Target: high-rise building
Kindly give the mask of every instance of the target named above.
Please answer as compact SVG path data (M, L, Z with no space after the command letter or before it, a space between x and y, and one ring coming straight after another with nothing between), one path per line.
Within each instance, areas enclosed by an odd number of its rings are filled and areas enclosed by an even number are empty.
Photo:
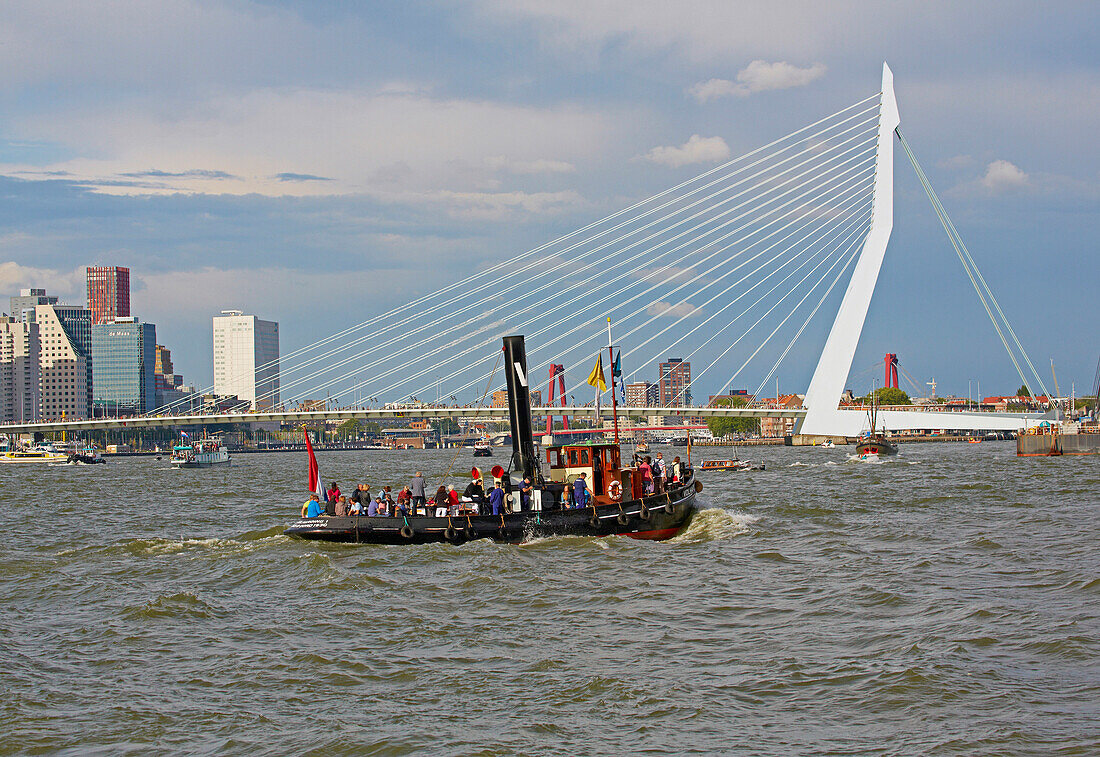
M38 325L33 320L25 321L18 318L2 316L0 320L0 423L19 423L40 420L40 342Z
M659 364L659 399L662 407L677 407L691 404L691 371L690 362L686 362L679 358L669 358Z
M639 382L627 383L624 388L626 400L626 405L634 407L651 407L657 405L659 399L657 385L651 382Z
M130 273L128 268L112 266L86 268L88 308L92 311L93 324L101 324L113 319L130 317Z
M20 296L10 297L10 315L17 320L33 320L33 314L28 318L25 311L31 310L38 305L57 304L58 297L46 296L46 289L26 288L20 290Z
M250 402L254 410L273 410L280 405L279 352L279 328L277 322L263 320L236 310L228 310L213 318L213 346L214 392L219 395L232 395Z
M86 308L60 304L41 304L34 307L34 320L39 327L41 388L40 397L40 414L43 419L85 419L90 417L91 403L91 314Z
M125 317L92 326L93 384L93 404L95 416L112 417L142 414L155 410L155 381L154 377L156 333L154 324L139 322L136 317Z
M170 350L164 346L157 344L155 348L154 375L156 408L170 406L173 411L178 410L182 411L187 409L183 400L188 399L193 392L193 388L185 389L183 376L174 373Z

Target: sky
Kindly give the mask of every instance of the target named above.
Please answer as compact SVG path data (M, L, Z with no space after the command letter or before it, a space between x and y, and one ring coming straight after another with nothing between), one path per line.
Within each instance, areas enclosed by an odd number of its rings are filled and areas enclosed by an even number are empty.
M1096 230L1100 219L1100 49L1094 43L1100 8L1091 3L822 3L632 2L449 0L382 3L183 0L117 0L5 2L0 45L0 296L40 286L70 302L83 302L85 265L125 265L131 269L133 313L152 323L188 381L205 387L211 380L211 315L234 308L280 322L284 353L564 234L869 96L878 90L883 60L893 69L902 128L1028 352L1045 375L1053 358L1063 392L1090 389L1097 362ZM883 352L893 352L918 383L936 379L939 393L965 395L980 380L983 394L1012 393L1020 382L900 149L896 151L895 228L848 383L858 389L880 375ZM804 391L832 317L824 312L779 371L782 391ZM697 399L724 383L717 377L693 391Z

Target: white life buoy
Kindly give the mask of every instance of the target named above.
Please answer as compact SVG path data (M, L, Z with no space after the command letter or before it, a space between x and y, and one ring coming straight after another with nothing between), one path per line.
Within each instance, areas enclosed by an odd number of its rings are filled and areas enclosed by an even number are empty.
M617 480L613 480L608 484L607 493L610 498L615 501L621 500L622 496L622 484Z

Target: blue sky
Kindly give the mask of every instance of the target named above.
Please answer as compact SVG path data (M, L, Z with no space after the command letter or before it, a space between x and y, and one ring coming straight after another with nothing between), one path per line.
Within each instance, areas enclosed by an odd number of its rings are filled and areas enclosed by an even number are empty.
M178 371L204 387L210 380L210 315L234 307L282 322L284 352L434 289L456 276L519 253L875 93L883 59L894 69L903 129L1037 365L1057 364L1060 384L1090 385L1097 358L1096 229L1100 220L1100 79L1094 35L1100 10L1088 3L770 3L754 10L726 2L414 2L385 4L126 0L96 4L40 1L6 3L0 40L0 294L41 285L71 301L83 301L83 265L114 264L131 267L134 313L158 325L158 338L172 349ZM896 227L849 383L866 386L889 350L918 381L936 377L941 393L966 393L968 380L981 380L984 394L1015 390L1017 377L901 152L897 152ZM782 388L804 390L829 323L814 323L780 371Z

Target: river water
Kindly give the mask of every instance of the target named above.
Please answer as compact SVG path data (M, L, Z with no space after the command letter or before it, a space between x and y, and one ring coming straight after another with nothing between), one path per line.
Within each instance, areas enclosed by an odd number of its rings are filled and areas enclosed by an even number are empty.
M0 466L2 553L0 559L3 753L110 753L539 755L696 754L1098 754L1100 743L1100 458L1016 459L1012 443L906 445L897 459L878 464L851 461L845 449L742 449L768 465L764 472L703 474L702 509L686 531L671 542L565 538L514 546L480 542L463 546L379 547L305 543L280 535L304 500L305 453L236 455L228 469L177 471L152 458L116 459L96 467ZM318 454L324 480L401 486L417 468L437 485L455 451L348 451ZM463 473L474 460L463 450L453 465Z

